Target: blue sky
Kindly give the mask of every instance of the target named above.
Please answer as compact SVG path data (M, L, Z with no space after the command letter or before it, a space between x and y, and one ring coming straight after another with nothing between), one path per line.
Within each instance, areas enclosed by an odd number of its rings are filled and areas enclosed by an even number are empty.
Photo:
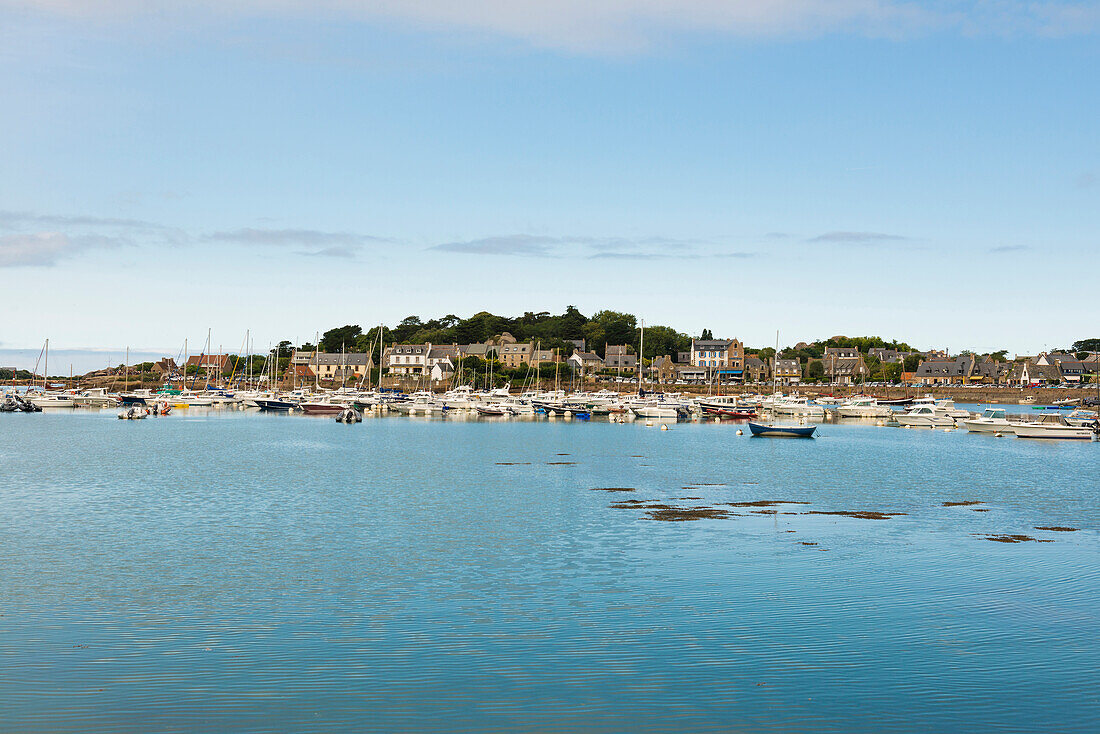
M393 323L407 315L613 308L697 334L702 328L760 345L831 336L877 334L922 346L1032 352L1096 334L1100 224L1100 3L987 2L887 3L862 0L486 2L470 7L430 0L364 4L342 0L163 4L110 0L91 10L68 0L0 2L0 313L0 350L40 346L177 351L185 339L237 346L250 328L258 346L346 323Z

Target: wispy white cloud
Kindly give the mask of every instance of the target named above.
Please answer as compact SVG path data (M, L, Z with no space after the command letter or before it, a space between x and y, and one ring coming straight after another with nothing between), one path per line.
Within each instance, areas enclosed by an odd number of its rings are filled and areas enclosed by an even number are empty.
M104 236L71 236L58 232L38 232L26 234L15 234L0 236L0 267L47 267L55 265L60 261L92 249L113 248L128 244L123 238Z
M134 219L85 215L65 215L43 214L33 212L1 210L0 215L0 228L11 229L29 225L36 226L61 227L112 228L137 229L161 229L161 226L150 222Z
M306 249L297 250L296 254L313 257L345 259L353 259L359 255L367 245L394 242L391 239L350 232L334 232L305 229L284 229L243 228L235 230L214 232L203 237L209 241L257 247L297 247Z
M1001 246L997 246L989 249L989 253L994 254L1004 254L1028 251L1030 248L1024 245L1003 245Z
M597 259L602 260L653 260L696 259L712 257L752 257L754 253L716 251L705 242L656 236L629 237L553 236L514 234L445 243L433 246L430 250L455 253L497 256L512 256Z
M389 242L384 238L348 232L333 232L305 229L286 229L243 228L234 230L214 232L206 236L207 240L241 244L267 246L358 247L366 244Z
M360 252L359 247L338 245L321 249L316 251L302 251L298 253L304 255L312 257L335 258L342 259L354 259Z
M520 234L516 234L461 241L453 241L433 246L429 249L438 251L467 254L548 257L556 254L556 249L563 241L559 238Z
M822 243L868 245L903 242L911 239L904 236L877 232L857 231L834 231L821 234L809 239L808 242Z
M895 36L943 28L972 33L1030 33L1048 35L1095 33L1100 26L1100 12L1095 3L1078 0L925 0L656 0L482 0L475 3L435 0L193 0L183 9L170 0L104 0L93 4L81 0L0 0L0 7L31 8L54 14L85 19L154 18L173 14L261 17L282 16L350 19L356 21L386 21L429 30L467 29L517 39L535 46L593 53L619 53L643 50L681 32L750 37L785 36L816 36L838 32L878 36Z

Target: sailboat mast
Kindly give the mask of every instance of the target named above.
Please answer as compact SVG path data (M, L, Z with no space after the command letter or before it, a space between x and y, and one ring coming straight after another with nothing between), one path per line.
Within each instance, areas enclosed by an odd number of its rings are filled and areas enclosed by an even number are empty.
M777 329L776 335L775 350L773 356L773 395L776 391L777 379L777 364L778 356L779 336L779 332Z

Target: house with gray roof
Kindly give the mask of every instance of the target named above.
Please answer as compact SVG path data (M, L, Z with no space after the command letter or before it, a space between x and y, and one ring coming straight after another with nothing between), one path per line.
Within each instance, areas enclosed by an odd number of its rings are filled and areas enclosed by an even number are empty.
M637 367L637 357L634 352L634 348L630 345L606 345L604 358L605 368L610 369L614 369L618 372L634 372Z
M917 383L926 385L947 384L968 384L976 360L970 355L961 355L953 360L938 359L934 360L927 360L918 367L914 378Z
M774 362L774 379L778 384L788 386L797 385L801 383L802 373L801 365L798 359L776 359Z

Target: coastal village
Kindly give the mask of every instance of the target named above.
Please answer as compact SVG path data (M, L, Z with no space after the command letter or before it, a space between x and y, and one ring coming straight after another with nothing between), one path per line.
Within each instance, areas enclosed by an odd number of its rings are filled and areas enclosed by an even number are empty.
M371 350L322 351L309 344L306 348L287 348L278 355L279 383L333 385L379 381L407 387L411 382L424 389L442 388L454 383L461 372L476 383L487 367L493 367L494 383L526 377L534 367L542 377L550 375L593 382L643 382L651 386L774 385L785 387L825 385L847 387L864 384L905 386L1078 387L1097 381L1100 351L1053 351L1010 358L1004 354L951 354L943 350L919 351L884 347L827 346L853 341L839 335L822 344L800 342L776 356L773 349L750 350L739 339L691 338L687 349L640 359L634 344L589 344L586 339L565 340L567 348L543 348L538 341L520 341L506 331L482 342L464 344L398 343ZM210 383L269 381L269 361L277 349L264 356L244 357L227 353L191 355L101 370L83 376L86 380L133 377L168 382L198 378ZM0 379L43 379L40 374L9 369L0 371Z

